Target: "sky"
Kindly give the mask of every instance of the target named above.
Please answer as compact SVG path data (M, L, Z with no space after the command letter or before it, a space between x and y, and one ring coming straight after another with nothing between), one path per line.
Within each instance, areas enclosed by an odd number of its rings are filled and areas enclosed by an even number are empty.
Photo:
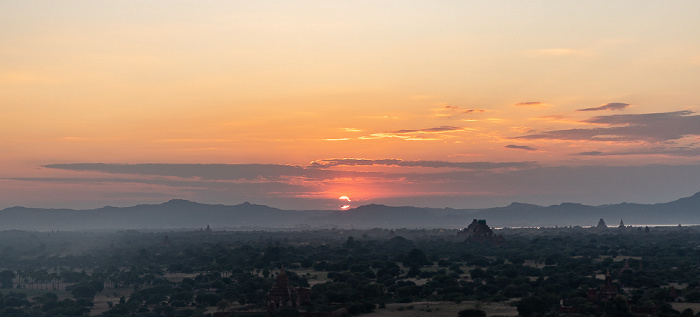
M217 204L259 203L285 209L335 209L372 203L434 207L475 208L503 206L515 201L543 205L572 202L596 205L624 202L651 203L671 201L700 191L700 28L699 1L318 1L40 1L10 0L0 2L0 193L0 208L15 206L78 209L160 203L174 198Z

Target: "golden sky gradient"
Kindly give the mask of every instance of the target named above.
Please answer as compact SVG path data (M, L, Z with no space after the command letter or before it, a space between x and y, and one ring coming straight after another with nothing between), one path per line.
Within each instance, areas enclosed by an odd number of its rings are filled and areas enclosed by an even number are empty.
M0 208L16 205L51 207L91 207L159 202L174 197L214 203L262 202L281 208L336 208L338 197L348 195L354 205L372 202L442 207L482 207L518 201L546 204L569 200L593 204L629 201L652 202L674 199L700 190L700 126L698 90L700 86L700 2L694 1L631 1L53 1L1 1L0 11ZM227 176L214 179L201 175L203 165ZM593 177L617 168L614 182ZM83 163L120 164L118 170ZM240 176L244 169L259 171L255 176ZM155 168L169 167L168 172L149 172Z

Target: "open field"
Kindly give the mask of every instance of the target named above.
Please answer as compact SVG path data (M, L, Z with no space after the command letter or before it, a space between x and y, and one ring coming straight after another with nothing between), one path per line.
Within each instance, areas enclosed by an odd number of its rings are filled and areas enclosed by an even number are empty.
M123 296L126 298L132 293L132 289L108 289L95 296L93 301L94 305L91 309L89 315L92 316L97 316L107 311L110 307L108 303L111 302L113 305L119 303L120 297Z
M700 303L694 303L678 302L674 302L676 303L671 303L672 307L676 310L680 312L688 308L691 308L695 313L700 312Z

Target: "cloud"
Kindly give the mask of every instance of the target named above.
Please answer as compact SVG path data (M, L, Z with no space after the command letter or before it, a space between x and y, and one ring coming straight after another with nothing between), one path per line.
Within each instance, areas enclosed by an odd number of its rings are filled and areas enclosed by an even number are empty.
M589 124L581 121L577 121L563 115L549 115L547 116L541 116L529 118L529 120L536 120L542 122L558 123L582 125L589 125Z
M515 132L522 133L531 133L536 131L530 127L520 126L518 127L510 127L510 130Z
M480 156L484 156L484 154L480 153L457 153L455 154L451 154L447 156L450 157L471 157Z
M558 121L566 118L565 116L561 115L550 115L548 116L541 116L532 118L532 119L541 120Z
M316 170L312 171L302 166L274 164L169 164L165 163L131 164L91 163L72 163L68 164L51 164L43 166L48 168L77 171L104 172L102 173L171 177L176 177L189 179L212 180L275 181L283 180L285 178L296 177L317 178L347 176L349 172Z
M545 103L537 101L530 101L528 102L522 102L514 104L514 106L520 107L524 107L543 108L548 107L549 105Z
M430 196L445 190L441 187L433 189L431 185L420 180L431 178L426 174L435 174L433 181L451 183L454 170L444 174L445 168L460 169L460 172L495 174L507 171L538 167L535 162L454 162L432 161L406 161L389 157L388 159L331 159L314 161L307 166L264 164L173 164L161 163L139 164L83 163L45 165L46 168L80 172L73 177L4 178L0 181L21 182L31 182L48 189L67 187L93 202L122 205L147 201L158 202L164 198L182 198L209 203L216 202L224 203L248 201L286 208L320 208L319 202L328 198L329 194L336 195L338 190L345 191L348 186L366 193L366 199L409 192ZM353 171L357 166L374 166L425 168L420 173L392 170L381 172L365 172ZM148 193L148 197L128 194L134 192ZM345 170L328 169L337 166ZM96 172L101 174L88 174L84 172ZM33 205L42 200L34 200ZM115 176L104 176L111 173ZM20 184L15 186L28 187Z
M41 177L26 177L24 178L3 178L5 179L23 181L45 182L50 183L77 184L84 183L96 186L102 184L114 183L117 184L143 184L179 188L208 188L212 190L240 190L244 188L261 190L266 188L268 192L270 189L290 191L291 190L300 190L305 187L297 184L289 184L279 181L259 182L226 182L218 180L189 179L191 180L158 178L120 178L116 177L112 178L68 177L57 177L53 178Z
M409 167L442 168L455 168L473 170L485 170L531 168L538 165L533 162L456 162L415 160L415 161L392 158L384 159L339 158L335 159L325 159L313 161L306 166L270 164L177 164L159 163L137 164L85 163L55 164L44 165L45 168L89 172L96 172L134 176L151 177L153 184L175 182L182 184L190 184L182 182L203 182L234 181L240 183L286 183L294 180L307 181L320 181L337 178L360 177L381 177L386 173L374 172L364 172L348 170L329 170L328 168L340 166L386 166ZM137 178L120 179L104 178L74 178L77 180L99 182L103 181L114 182L131 182Z
M623 151L607 151L609 152L593 151L576 153L573 155L592 156L615 156L638 155L661 155L666 156L689 157L700 156L700 148L690 147L652 147L650 148L635 149Z
M697 192L700 175L700 165L596 166L561 167L543 167L531 162L486 162L487 170L470 169L456 170L435 169L420 172L334 174L325 169L295 166L286 170L307 177L321 175L328 178L317 181L300 181L288 174L278 176L279 181L263 181L256 179L241 181L238 175L226 175L216 179L196 177L185 179L166 178L160 174L192 175L202 171L200 164L159 164L172 169L181 168L187 172L175 173L163 166L158 173L141 172L138 176L83 178L27 178L7 180L6 182L32 182L38 186L16 185L22 189L39 188L33 200L4 200L21 205L42 203L54 207L77 203L64 201L56 202L47 192L69 182L73 197L81 197L83 206L91 206L108 204L125 205L144 203L144 197L129 194L140 190L153 197L150 202L159 203L168 198L184 198L205 203L237 204L246 201L288 209L313 209L326 208L326 199L332 203L329 208L335 208L338 195L328 184L342 184L344 188L355 186L362 190L363 196L359 197L364 203L387 203L395 205L411 204L421 206L465 208L504 206L514 201L546 205L569 201L590 204L617 203L623 201L653 203L668 201ZM422 166L452 166L456 164L484 164L484 162L454 162L355 159L361 164L372 164L383 161L388 164L412 164ZM260 164L234 164L233 168L223 164L219 172L243 171L247 168L262 168ZM92 162L91 165L56 165L63 168L79 170L106 169ZM112 172L123 174L134 174L129 164L113 164ZM351 182L331 178L338 175L357 175ZM504 166L523 165L529 168L497 168L493 164ZM330 159L336 164L351 163L343 159ZM113 192L121 197L115 198Z
M397 166L403 161L399 159L373 159L351 158L338 158L336 159L328 159L316 160L309 163L306 167L315 168L326 168L338 166L362 166L385 165L393 165Z
M461 208L471 208L477 205L490 206L507 205L514 201L544 205L561 203L566 201L597 205L601 204L622 202L655 203L669 201L696 193L700 176L700 165L646 165L644 166L580 166L538 167L527 169L487 172L479 171L450 171L431 173L413 173L393 174L389 177L399 177L406 180L388 185L405 194L395 198L377 201L401 206L407 204L424 206L431 202L435 206L442 207L446 205ZM421 193L420 199L412 200L416 193Z
M625 103L608 103L601 106L581 109L575 110L578 111L592 111L611 110L622 110L630 106L629 104Z
M177 180L152 176L154 177L122 178L57 177L53 178L6 178L6 180L37 184L39 188L59 189L63 187L70 188L70 204L80 203L85 207L86 200L92 200L91 207L100 207L106 205L119 205L123 206L141 204L148 202L159 203L174 198L181 198L210 203L240 203L244 201L258 202L288 208L293 208L291 203L299 202L295 197L318 193L317 182L247 181L248 182L197 179ZM31 200L33 205L51 197L47 196ZM47 205L50 209L60 205L54 202ZM313 199L306 202L307 206L314 203Z
M453 112L464 113L464 114L479 113L483 113L487 111L483 109L462 108L457 106L447 105L446 105L442 108L437 110L445 110Z
M408 129L402 129L394 131L387 133L394 134L399 134L420 133L441 133L453 131L458 131L463 130L465 129L461 127L447 126L439 126L441 127L427 128L414 130Z
M406 140L441 140L442 138L436 135L452 132L455 132L469 130L473 130L468 128L452 126L441 126L439 127L416 129L403 129L387 132L375 133L365 136L360 137L360 139L368 139L391 138L398 138Z
M673 121L679 121L677 123L681 123L680 121L697 120L698 116L689 116L695 112L687 110L680 111L661 113L633 114L602 116L596 116L583 122L593 123L619 125L653 125L659 123L665 124L668 123L674 123ZM700 126L699 124L698 129L697 131L700 131Z
M455 116L469 115L481 113L485 113L487 110L475 108L469 108L449 105L445 105L432 111L437 112L433 115L436 117L449 118L451 119ZM468 120L463 121L476 121L475 120Z
M509 145L504 146L507 148L514 149L518 149L530 151L537 151L537 149L529 146L510 145Z
M606 155L602 152L598 151L589 151L587 152L583 152L577 153L577 155L592 156L602 156Z
M606 125L610 126L590 129L569 129L548 131L542 133L516 137L512 139L536 139L569 140L608 141L631 142L661 142L675 140L691 135L700 135L700 116L694 115L692 111L675 111L675 112L641 114L633 114L602 116L597 116L580 122L595 124Z
M474 170L487 170L509 168L530 168L538 165L533 162L454 162L440 161L418 160L404 160L392 158L388 159L374 159L352 158L339 158L335 159L331 159L317 160L310 163L307 167L318 168L326 168L340 166L378 166L416 167L439 168L454 168Z

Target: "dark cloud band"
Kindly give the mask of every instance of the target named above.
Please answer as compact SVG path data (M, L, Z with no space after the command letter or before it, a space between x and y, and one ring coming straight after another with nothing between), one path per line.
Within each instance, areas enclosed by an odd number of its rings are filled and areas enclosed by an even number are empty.
M612 141L634 141L661 142L675 140L692 135L700 135L700 116L694 115L692 111L677 111L675 112L640 114L632 114L601 116L597 116L581 122L595 124L608 125L608 127L585 129L574 129L556 130L516 137L513 139L542 139L565 140Z
M615 156L638 155L661 155L665 156L688 157L700 156L700 148L686 147L656 147L646 148L639 149L635 149L623 151L609 151L605 152L599 151L590 151L577 153L573 155L592 156Z
M313 161L306 166L270 164L174 164L160 163L138 164L85 163L55 164L43 165L47 168L78 171L85 171L115 174L169 177L204 180L240 180L248 182L267 182L284 181L295 178L301 178L307 180L321 180L342 177L375 177L384 175L386 173L331 170L326 168L341 166L370 166L374 165L385 166L442 168L455 168L472 170L516 169L530 168L538 165L533 162L457 162L435 161L406 161L399 159L362 159L344 158L342 159L329 159Z

